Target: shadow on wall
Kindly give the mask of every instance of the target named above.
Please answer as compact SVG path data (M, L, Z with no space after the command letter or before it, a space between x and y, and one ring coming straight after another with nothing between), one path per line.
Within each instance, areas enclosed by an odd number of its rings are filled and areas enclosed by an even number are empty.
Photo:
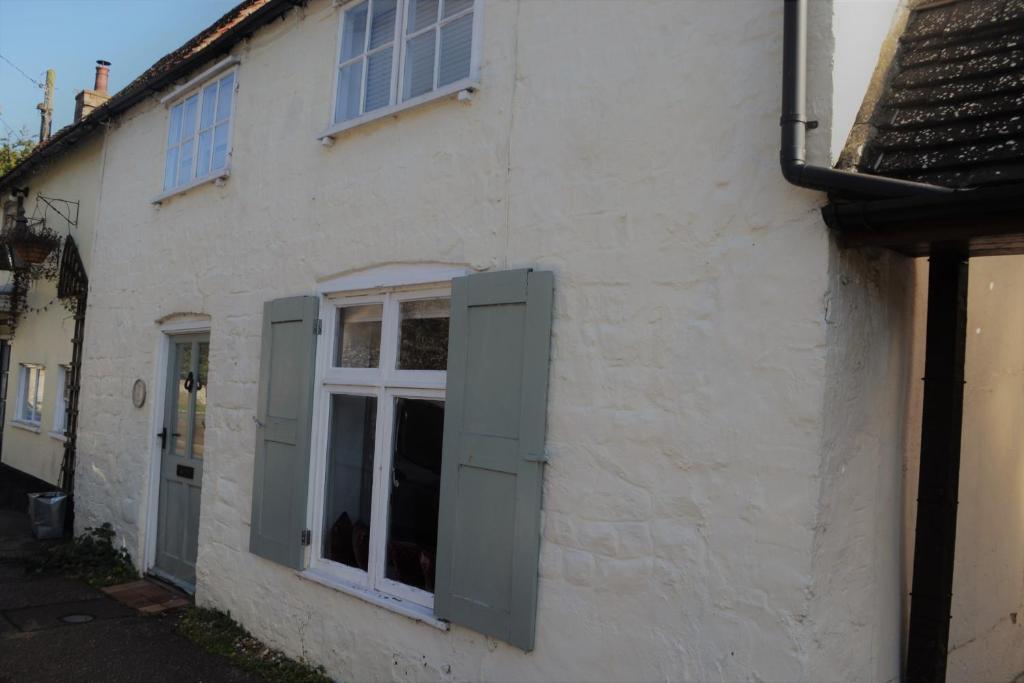
M28 493L60 490L55 486L5 465L0 464L0 510L7 510L26 511L28 507Z

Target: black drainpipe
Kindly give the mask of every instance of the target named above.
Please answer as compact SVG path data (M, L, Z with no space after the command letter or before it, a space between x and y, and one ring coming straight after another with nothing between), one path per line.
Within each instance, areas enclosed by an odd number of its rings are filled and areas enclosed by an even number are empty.
M906 681L937 683L945 680L947 660L956 528L956 514L963 410L968 261L963 246L933 245L929 272L925 372L922 408L922 431L918 498L906 672ZM947 196L954 191L950 188L844 171L806 164L805 131L818 125L806 119L807 0L784 0L784 52L780 159L783 176L794 185L826 192L873 197Z

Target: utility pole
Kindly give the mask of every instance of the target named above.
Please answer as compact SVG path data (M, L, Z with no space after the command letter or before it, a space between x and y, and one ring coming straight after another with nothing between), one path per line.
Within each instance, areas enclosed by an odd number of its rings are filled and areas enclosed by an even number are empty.
M55 83L55 71L49 68L46 73L46 78L44 94L44 101L36 106L41 112L41 121L39 137L39 142L43 143L51 136L51 130L53 107L53 95Z

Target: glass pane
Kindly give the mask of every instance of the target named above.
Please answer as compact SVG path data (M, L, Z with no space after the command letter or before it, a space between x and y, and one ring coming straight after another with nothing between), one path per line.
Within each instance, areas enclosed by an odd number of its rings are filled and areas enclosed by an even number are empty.
M363 2L345 12L342 33L340 62L343 62L355 56L364 52L368 9L368 2Z
M433 90L433 79L435 44L435 31L429 31L407 41L407 47L404 77L405 82L403 99L409 99Z
M430 300L402 302L400 306L400 317L398 369L413 370L446 370L448 348L450 303L448 299L434 299Z
M440 58L438 68L438 86L447 85L469 76L472 41L473 15L470 13L442 27L441 32Z
M189 392L185 385L191 385L191 343L175 344L176 350L175 375L176 381L173 411L173 430L171 436L172 454L187 455L188 422L189 410Z
M195 412L193 432L193 448L192 453L194 458L203 458L204 452L206 410L207 406L207 384L209 353L209 343L199 343L198 371L194 390L195 396Z
M204 88L202 95L202 105L200 117L200 130L205 129L210 127L214 120L217 97L217 84L215 83Z
M339 74L335 115L335 123L353 118L359 115L363 65L364 61L360 60L340 69Z
M42 368L38 368L33 371L36 375L36 382L33 406L33 420L37 422L41 422L42 403L45 389L45 372Z
M456 14L473 6L473 0L444 0L443 11L442 16L446 18Z
M197 177L201 177L207 175L210 170L210 158L211 146L213 134L213 130L206 130L199 134L198 149L198 156L196 170Z
M438 0L410 0L408 8L407 33L411 34L436 22L438 15Z
M370 535L375 433L377 398L346 395L332 395L325 505L323 556L328 559L365 570L368 565L368 552Z
M212 160L210 168L213 171L222 169L226 166L227 160L229 123L221 123L214 128L213 135L213 147Z
M392 61L392 48L388 48L368 57L366 93L364 108L365 113L388 105L390 101Z
M27 367L23 369L25 386L23 396L22 419L30 421L34 419L34 412L36 389L36 377L35 369Z
M379 358L382 312L382 304L363 305L338 309L338 322L335 366L346 368L378 368Z
M190 139L183 143L180 149L178 163L178 170L175 184L178 186L185 184L192 180L192 161L193 141Z
M165 162L164 189L168 190L174 187L175 183L175 176L177 168L178 148L174 147L167 150Z
M369 43L370 50L390 42L394 39L396 13L396 0L373 0L373 16L371 24Z
M180 138L181 121L182 117L183 104L179 104L171 109L167 146L169 147L176 144Z
M181 139L183 141L193 137L195 132L197 109L199 100L198 95L193 95L184 102L184 107L182 124Z
M386 571L387 578L433 593L434 587L444 414L444 403L440 401L399 398L396 402L394 445L388 529Z
M216 118L217 122L227 121L231 116L235 75L233 73L226 76L220 80Z

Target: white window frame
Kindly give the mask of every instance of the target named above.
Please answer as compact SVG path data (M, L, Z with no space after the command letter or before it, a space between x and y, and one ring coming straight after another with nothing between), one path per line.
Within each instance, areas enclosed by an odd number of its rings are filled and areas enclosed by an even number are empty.
M162 148L162 158L161 191L151 202L158 205L168 197L182 193L201 185L222 180L230 175L233 152L233 135L237 111L237 94L239 89L238 62L237 58L229 58L190 81L161 101L167 108L167 122L163 129ZM231 112L227 122L227 147L224 167L220 169L212 169L202 176L197 176L198 152L202 115L202 92L207 86L232 74L234 78L231 95ZM191 178L188 182L164 188L168 148L167 141L174 109L193 96L197 96L196 119L192 142L192 159ZM211 132L211 163L213 151L213 136ZM209 129L215 128L216 122Z
M335 3L340 9L336 46L332 58L332 83L329 126L316 137L327 146L333 141L333 136L346 130L443 98L458 95L460 99L467 100L479 88L480 82L479 78L482 50L484 0L474 0L470 8L430 26L445 24L469 13L473 14L472 42L469 73L467 77L404 101L400 98L404 83L405 53L405 43L409 37L405 33L408 15L408 0L398 0L395 33L393 43L391 87L389 105L344 121L336 122L338 90L341 66L356 59L341 61L345 13L365 0L345 0ZM360 96L362 108L365 97L365 66ZM435 81L437 77L437 63L435 62ZM368 53L360 53L364 60ZM435 59L439 47L435 46ZM368 20L367 33L371 30Z
M67 382L70 375L70 366L65 364L58 366L57 379L57 385L59 389L56 395L54 404L52 428L50 435L56 438L62 439L66 438L66 419L67 401L69 389Z
M369 289L360 288L369 280L362 273L341 278L335 283L350 285L350 289L338 289L330 284L321 287L320 315L324 332L322 342L318 344L313 413L313 432L311 443L310 508L311 550L308 577L441 628L447 625L433 617L434 594L387 578L385 574L387 529L393 444L394 406L396 398L417 398L445 401L447 371L395 370L399 345L399 307L402 302L451 297L450 277L443 281L422 282L425 272L463 274L466 270L443 267L411 271L409 281L417 284L380 286ZM375 430L370 542L367 571L323 558L331 399L336 394L377 397L377 421ZM381 348L378 368L334 368L337 337L338 309L365 304L382 304ZM391 280L394 273L390 268L383 280Z
M45 378L45 366L37 363L21 363L19 366L17 402L15 417L15 421L30 426L36 430L40 428L42 421L43 403L46 385ZM35 386L36 392L33 402L38 402L39 406L38 412L31 415L25 415L25 408L29 381L29 375L32 371L37 373ZM39 391L39 376L43 377L43 392Z

